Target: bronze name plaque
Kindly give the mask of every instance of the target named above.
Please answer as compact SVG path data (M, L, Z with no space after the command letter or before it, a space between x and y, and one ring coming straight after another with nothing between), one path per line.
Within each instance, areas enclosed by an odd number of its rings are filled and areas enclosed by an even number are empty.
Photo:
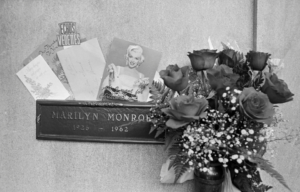
M138 143L163 144L163 138L155 138L155 132L149 134L151 127L151 125L149 117L151 105L147 103L115 103L92 101L68 101L46 100L37 100L36 105L37 109L36 118L36 132L37 139L67 140L80 141L118 142L125 143Z

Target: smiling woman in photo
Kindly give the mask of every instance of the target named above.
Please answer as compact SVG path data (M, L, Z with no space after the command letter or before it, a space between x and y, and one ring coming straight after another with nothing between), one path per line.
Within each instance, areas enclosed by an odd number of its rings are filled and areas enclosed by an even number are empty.
M125 66L117 66L113 63L109 64L107 68L109 74L104 81L102 87L108 87L113 88L117 90L110 89L110 96L117 98L122 98L126 100L131 100L146 101L149 89L148 87L149 83L149 78L142 73L137 70L140 65L144 62L143 50L140 46L136 45L128 45L127 52L125 56Z

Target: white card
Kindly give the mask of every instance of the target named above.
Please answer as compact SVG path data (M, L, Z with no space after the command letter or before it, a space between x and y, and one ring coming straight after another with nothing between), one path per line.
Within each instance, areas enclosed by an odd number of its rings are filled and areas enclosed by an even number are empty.
M82 44L77 46L73 46L58 52L57 54L62 65L76 100L96 100L97 95L103 73L105 66L105 60L99 45L97 39L95 38L82 43Z
M22 82L34 98L35 100L38 99L58 99L63 100L69 97L70 95L69 93L54 73L41 55L39 55L34 59L27 65L20 70L17 74L17 75Z

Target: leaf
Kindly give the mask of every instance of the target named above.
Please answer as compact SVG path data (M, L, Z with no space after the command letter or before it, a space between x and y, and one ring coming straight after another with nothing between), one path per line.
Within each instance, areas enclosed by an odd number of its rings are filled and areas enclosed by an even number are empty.
M249 179L247 178L245 174L241 173L239 173L235 178L234 176L233 183L237 188L243 192L254 192L251 189L251 183Z
M254 187L253 191L254 189L254 192L265 192L274 187L266 185L263 184L260 184L259 186Z
M155 137L156 139L158 137L165 132L165 128L160 127L156 129L158 130L157 131Z
M164 100L170 101L168 100L170 100L174 97L175 93L175 91L171 89L167 89L167 90L162 96L162 102L164 102Z
M180 132L173 131L169 131L171 132L168 132L165 139L165 143L164 150L168 150L177 140L181 134Z
M167 101L171 99L172 98L168 99L169 97L173 97L175 92L175 91L172 90L167 87L166 88L164 92L161 96L160 102L161 101L163 103L164 103L166 99ZM170 94L171 91L171 96Z
M256 164L257 162L258 167L259 167L266 172L271 176L278 180L281 184L289 190L292 191L288 186L285 181L282 175L275 170L273 166L269 161L262 158L258 156L252 156L252 161L253 159Z
M153 81L152 86L150 88L150 94L153 94L149 97L153 100L151 102L155 103L161 99L163 94L165 93L167 88L166 87L162 82L157 81Z
M176 183L178 179L182 176L182 174L186 172L190 167L188 163L188 159L186 156L182 156L181 152L182 152L178 142L174 142L170 148L169 146L168 155L169 160L170 158L170 163L168 169L169 169L172 167L174 167L175 174L175 178L174 183Z
M154 130L158 129L152 124L151 123L151 128L149 132L150 135Z
M210 99L214 97L216 95L216 91L213 90L212 89L206 99Z
M222 42L221 43L222 45L224 50L229 49L230 49L227 45Z
M253 87L262 87L265 83L265 79L266 79L265 75L261 72L259 72L259 73L255 75L256 76L252 78L254 78L253 81Z
M179 178L187 171L188 171L190 167L189 162L187 157L183 157L178 155L173 162L173 166L175 171L175 178L174 183L176 183Z
M180 160L181 158L180 154L179 154L169 157L170 161L168 169L169 170L173 167L176 162L178 162L179 158Z
M172 160L170 161L174 160L175 156L177 156L181 151L181 147L180 149L179 143L173 143L171 147L169 147L168 152L168 157Z

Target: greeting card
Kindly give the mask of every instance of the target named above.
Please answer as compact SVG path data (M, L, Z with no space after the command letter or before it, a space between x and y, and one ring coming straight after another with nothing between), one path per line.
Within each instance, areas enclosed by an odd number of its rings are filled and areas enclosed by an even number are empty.
M63 100L69 97L70 95L69 93L64 86L51 69L46 62L44 58L40 55L39 55L24 67L16 74L31 94L35 99L58 99Z

